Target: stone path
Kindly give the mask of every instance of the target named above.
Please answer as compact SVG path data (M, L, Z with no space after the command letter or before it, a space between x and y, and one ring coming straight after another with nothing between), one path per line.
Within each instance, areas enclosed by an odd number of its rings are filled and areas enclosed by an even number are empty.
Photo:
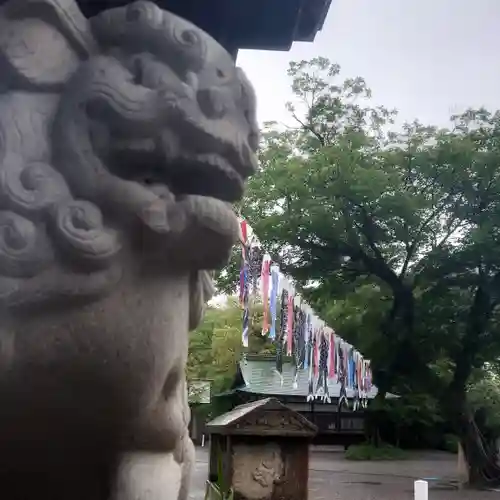
M414 453L409 460L397 462L353 462L344 460L342 451L338 450L313 449L310 458L310 500L413 500L413 483L415 479L426 479L430 482L429 500L500 500L500 492L457 491L451 484L455 477L456 467L456 457L447 453L431 452ZM204 486L207 476L208 450L199 448L197 452L197 460L192 482L190 498L194 500L204 500Z

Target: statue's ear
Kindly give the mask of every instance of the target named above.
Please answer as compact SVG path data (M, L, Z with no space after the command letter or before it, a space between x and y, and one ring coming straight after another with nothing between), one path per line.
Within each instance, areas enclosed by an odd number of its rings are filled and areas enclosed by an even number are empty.
M80 11L74 0L10 0L0 8L0 69L3 79L7 78L7 85L22 86L28 85L37 88L57 86L65 83L83 59L95 52L95 44L88 21Z

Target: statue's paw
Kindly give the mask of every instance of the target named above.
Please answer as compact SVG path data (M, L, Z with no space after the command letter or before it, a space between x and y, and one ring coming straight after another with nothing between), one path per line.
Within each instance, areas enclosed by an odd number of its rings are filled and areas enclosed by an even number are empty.
M168 225L171 229L171 234L175 245L174 249L176 259L188 262L191 268L208 269L216 269L224 266L229 259L232 246L238 241L239 233L239 224L231 205L227 203L214 198L195 195L188 195L167 208Z

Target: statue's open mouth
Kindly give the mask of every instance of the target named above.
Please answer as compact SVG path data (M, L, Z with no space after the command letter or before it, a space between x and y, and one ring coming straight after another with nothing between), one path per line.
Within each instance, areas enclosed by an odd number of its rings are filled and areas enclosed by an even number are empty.
M136 181L145 186L163 185L167 187L174 196L193 195L206 196L229 202L235 202L240 200L243 194L245 180L252 173L254 168L251 159L246 163L243 155L229 154L224 156L216 153L180 153L169 155L159 140L145 139L134 142L128 141L123 142L119 141L113 145L106 164L112 173L124 179Z

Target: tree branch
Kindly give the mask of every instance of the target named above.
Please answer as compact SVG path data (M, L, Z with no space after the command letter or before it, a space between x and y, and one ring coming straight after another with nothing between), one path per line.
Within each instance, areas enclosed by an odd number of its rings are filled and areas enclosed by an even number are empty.
M319 141L321 145L321 146L325 146L325 141L324 137L319 134L314 128L312 125L304 123L301 119L299 119L295 113L296 112L292 112L292 117L300 124L303 129L307 130L313 134Z
M417 246L420 241L420 237L429 224L441 213L452 195L448 195L439 206L435 208L427 218L423 222L411 244L402 267L402 269L399 275L402 279L406 273L417 248ZM453 229L449 227L444 237L436 247L436 249L441 247L459 226ZM424 257L412 267L418 266ZM452 227L453 223L458 218L453 218L451 224Z
M369 214L365 207L351 198L347 196L343 196L344 199L355 207L360 210L362 219L362 223L360 229L370 248L373 252L376 259L387 264L380 250L377 246L372 233L372 229L378 225L375 222L373 217ZM348 220L347 211L345 209L343 214L345 219Z

